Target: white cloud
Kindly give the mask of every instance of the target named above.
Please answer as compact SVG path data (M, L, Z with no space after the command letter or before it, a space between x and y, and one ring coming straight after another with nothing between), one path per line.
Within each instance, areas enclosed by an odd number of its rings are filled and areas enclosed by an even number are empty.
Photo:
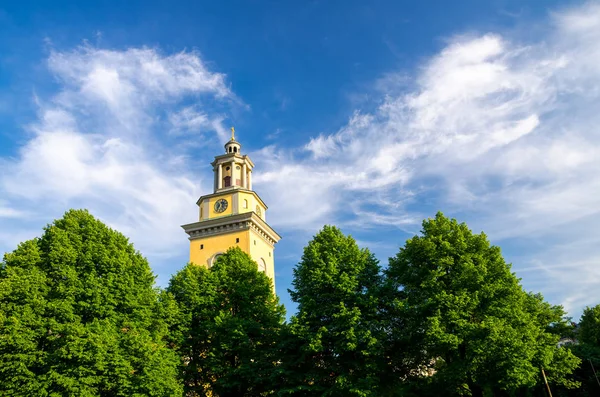
M595 125L598 96L593 94L597 83L591 74L578 75L582 62L600 71L600 62L589 63L588 56L598 51L598 42L590 39L600 36L600 26L594 22L600 15L600 6L588 6L556 13L546 42L525 44L511 41L498 34L454 38L439 54L431 58L421 69L412 87L394 95L389 94L377 111L371 114L355 113L347 125L334 134L320 134L304 147L312 156L294 161L289 155L268 164L273 170L294 165L296 172L318 179L323 190L335 187L341 200L348 199L344 193L355 194L361 190L411 188L425 178L435 178L442 181L447 191L464 191L464 196L478 198L483 190L498 189L499 193L510 191L512 198L501 194L496 199L514 205L514 194L549 189L562 179L571 187L591 188L589 171L600 158L597 154L598 140ZM494 179L497 186L481 188L481 184ZM531 205L522 211L541 211L543 207ZM282 180L295 180L289 173L280 173Z
M403 85L391 85L378 109L370 114L355 112L348 124L333 134L320 134L305 145L308 157L301 152L279 151L280 155L262 165L268 169L266 176L257 180L268 195L277 198L281 218L292 212L291 223L315 226L332 220L338 224L352 215L347 225L363 227L373 223L404 228L439 209L458 214L476 230L485 229L494 241L511 238L532 239L546 238L557 229L572 231L560 237L572 243L596 231L596 227L578 229L575 225L585 217L599 217L600 199L600 116L597 111L600 101L600 4L590 4L553 13L544 37L537 42L524 43L499 33L454 37L442 51L423 64L408 86L405 71L387 75L386 80L403 81ZM542 268L563 267L571 276L565 278L562 271L547 271L543 279L554 300L579 305L597 303L592 292L600 287L600 278L590 277L583 285L578 282L594 273L600 249L590 244L585 252L566 249L551 256L531 251ZM576 258L563 255L569 250ZM522 260L535 261L531 256ZM571 294L578 290L579 298Z
M174 130L179 131L196 131L204 128L210 125L210 121L207 114L203 112L197 110L192 107L186 107L180 111L173 113L169 115L169 120L172 125Z
M593 3L552 13L543 36L537 41L522 42L510 34L500 32L456 36L412 73L405 70L389 73L374 87L382 93L375 111L357 110L337 132L319 134L297 149L269 146L250 154L257 165L254 181L257 189L270 206L267 220L277 228L313 231L325 223L336 223L354 230L376 225L395 226L413 233L420 221L438 209L458 215L476 230L485 230L495 242L524 241L534 247L518 258L514 252L515 270L523 272L525 286L550 294L555 302L564 302L575 310L592 303L600 282L595 265L600 257L598 239L591 238L600 219L600 113L600 5ZM185 237L177 223L193 219L195 198L202 190L186 149L209 146L207 132L226 140L229 135L221 109L214 104L239 105L222 74L211 72L198 54L184 52L169 56L147 48L118 51L84 47L68 52L52 51L47 65L63 88L55 97L39 101L39 119L29 127L32 137L15 159L3 159L0 177L0 219L3 225L28 219L47 222L49 212L59 216L65 208L83 205L129 236L144 253L158 256L186 250ZM183 144L176 139L183 133L192 138ZM2 235L0 241L9 241L11 236Z
M121 95L128 100L162 100L185 93L209 93L222 98L232 95L225 82L224 74L210 72L198 54L183 52L167 56L163 56L154 49L146 48L134 48L123 51L106 50L85 46L71 52L52 52L49 59L49 67L66 86L80 93L99 98L112 104ZM137 98L127 98L128 91L127 87L142 95ZM125 87L126 93L118 92Z
M11 208L10 205L2 201L0 201L0 218L23 218L27 216L27 212L25 211L18 210L14 208Z
M234 97L226 85L224 75L209 71L197 53L183 53L164 55L153 49L105 50L87 46L69 52L53 51L48 60L49 69L61 84L62 90L54 97L39 102L39 119L28 127L32 136L14 159L2 159L3 171L0 175L0 194L3 198L0 208L0 217L15 219L27 212L30 224L22 223L19 228L39 229L37 222L47 222L49 214L57 216L70 207L84 207L103 220L132 238L138 248L149 256L180 255L173 246L185 246L185 235L179 227L180 222L194 221L194 204L201 189L199 177L188 170L189 164L181 160L185 153L168 147L166 131L172 128L189 131L201 128L203 133L222 135L221 116L212 110L213 104L225 101ZM193 108L183 104L191 98L196 104ZM13 248L3 239L7 249ZM198 147L206 146L201 139Z

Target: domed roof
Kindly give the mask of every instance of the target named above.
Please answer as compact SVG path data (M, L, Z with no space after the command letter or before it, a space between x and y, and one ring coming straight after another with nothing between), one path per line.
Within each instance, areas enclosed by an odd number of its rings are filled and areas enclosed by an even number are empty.
M231 129L232 135L230 140L224 145L226 153L240 153L241 145L240 143L235 140L235 131L234 127L231 127Z

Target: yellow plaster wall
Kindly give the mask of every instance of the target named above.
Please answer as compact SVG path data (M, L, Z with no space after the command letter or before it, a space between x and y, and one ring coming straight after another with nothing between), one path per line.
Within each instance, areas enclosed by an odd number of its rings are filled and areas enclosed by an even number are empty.
M221 252L225 252L229 247L238 246L245 252L249 253L249 231L246 230L220 235L196 239L190 241L190 261L198 265L207 266L209 265L208 260L215 254ZM236 243L236 238L240 239L240 243ZM205 245L203 249L199 249L201 245Z
M255 199L252 208L252 210L256 212L256 208L257 206L260 207L261 211L261 213L260 217L264 220L266 219L266 209L259 201Z
M252 259L260 265L262 257L266 264L266 274L271 278L273 285L273 290L275 290L274 252L272 247L257 233L253 230L247 230L192 240L190 240L190 260L193 264L209 267L209 261L215 254L224 252L231 247L237 246L250 255ZM239 243L236 243L236 238L240 239ZM204 249L199 249L202 244Z
M260 259L263 258L266 264L266 272L268 276L272 279L273 283L273 290L275 283L274 260L274 255L273 248L257 233L253 230L249 230L249 254L260 266ZM271 254L269 257L269 253Z
M238 195L238 213L256 212L256 208L258 205L261 209L261 218L265 220L266 209L254 195L254 194L242 191L237 193ZM248 207L244 209L244 200L248 200Z
M258 205L261 209L261 218L266 221L266 208L254 195L254 194L242 191L234 192L217 196L213 196L200 202L198 211L199 211L199 220L205 220L239 213L256 212L256 208ZM223 213L216 213L214 210L214 203L220 199L226 199L228 202L228 207ZM206 201L209 200L208 213L207 215L202 209ZM234 208L233 199L234 194L238 196L237 204L237 208ZM244 209L244 200L248 200L248 207Z
M243 203L244 199L249 201L248 202L250 203L250 198L248 197L252 195L244 192L238 192L238 205L237 212L240 213L244 213L249 212L249 205L247 209L243 207Z
M238 163L234 164L233 165L232 169L233 173L232 180L232 185L237 186L241 186L242 165ZM239 180L240 182L240 184L235 183ZM240 167L240 169L239 170L236 168Z
M233 205L232 194L223 194L225 195L210 197L208 218L206 216L206 214L203 214L205 217L204 219L209 219L233 214ZM220 199L226 199L228 203L227 209L223 213L218 213L214 211L214 206L215 202ZM199 204L203 205L206 199Z
M253 194L245 192L239 192L238 195L239 195L238 202L238 213L243 213L252 212L254 207L255 207L255 198ZM244 209L244 200L248 200L248 207Z

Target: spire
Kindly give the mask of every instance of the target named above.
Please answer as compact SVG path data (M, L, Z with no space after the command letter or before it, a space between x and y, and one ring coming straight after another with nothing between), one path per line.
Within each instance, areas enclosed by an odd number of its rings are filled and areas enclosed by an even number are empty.
M235 130L233 126L229 129L231 129L231 138L225 145L225 149L226 153L231 154L239 154L241 149L241 145L235 140Z

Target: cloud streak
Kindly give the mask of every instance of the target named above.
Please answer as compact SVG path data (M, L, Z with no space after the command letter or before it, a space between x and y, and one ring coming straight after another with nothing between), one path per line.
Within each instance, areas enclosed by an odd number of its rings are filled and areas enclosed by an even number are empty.
M27 127L32 137L20 150L17 158L2 160L2 173L0 177L0 190L4 199L0 212L1 217L15 219L26 213L30 214L31 229L40 229L35 220L42 218L48 222L48 212L56 216L69 207L84 207L133 239L137 246L150 256L173 255L173 247L186 240L178 225L193 217L195 201L202 187L199 178L190 171L188 164L180 159L186 154L181 148L168 149L170 143L177 144L176 138L170 141L164 131L180 129L184 135L193 131L204 151L213 136L221 134L221 115L214 108L215 103L225 103L234 98L222 74L210 72L198 54L184 52L172 55L162 55L157 50L147 48L116 51L84 46L68 52L51 51L47 66L62 88L55 96L39 103L39 119ZM12 227L23 228L24 224L12 223ZM193 108L186 104L191 100L195 103Z
M600 113L600 5L593 3L552 12L538 41L522 41L509 31L453 36L442 49L412 71L391 71L372 85L380 93L375 110L356 109L338 131L319 133L299 147L282 147L272 144L250 154L257 165L253 180L261 196L271 205L267 219L281 232L313 232L325 223L337 223L350 232L392 226L412 234L422 219L439 209L468 222L473 229L487 231L493 241L503 245L527 288L539 290L575 312L587 304L596 304L593 292L600 287L596 264L600 254L600 237L595 237L600 209ZM26 128L31 137L15 158L0 159L0 220L7 229L38 231L49 215L58 216L67 208L83 206L132 238L137 247L152 258L186 254L186 240L178 225L193 220L197 195L212 188L212 177L205 184L190 158L212 158L229 135L222 123L232 109L241 105L222 74L210 70L199 54L188 51L166 56L155 49L136 48L120 51L84 46L71 51L52 51L47 66L61 88L53 97L39 100L39 118ZM381 247L398 239L382 235ZM12 244L11 236L4 234L0 240Z
M278 220L291 213L297 215L285 220L311 228L332 220L358 229L376 224L397 226L407 230L439 208L466 221L476 230L486 230L494 241L546 239L545 251L551 250L554 237L574 244L596 230L596 226L578 229L577 224L586 216L600 222L600 143L598 107L600 100L600 4L590 3L583 6L555 12L549 18L543 38L536 42L522 42L508 34L492 33L453 37L442 50L427 61L408 80L405 71L390 74L376 84L378 89L385 87L381 104L374 112L364 113L357 110L346 125L333 134L322 134L310 140L301 151L279 150L279 155L263 164L268 170L258 181L273 201L280 197L282 191L293 191L286 200L278 201ZM535 275L556 302L565 302L569 308L580 309L582 304L596 304L592 292L600 287L600 280L593 276L584 283L579 282L594 274L600 245L589 244L584 251L571 250L568 244L552 255L532 248L515 269L534 263L544 270ZM572 234L556 234L556 229L571 230ZM322 202L315 213L309 209Z

